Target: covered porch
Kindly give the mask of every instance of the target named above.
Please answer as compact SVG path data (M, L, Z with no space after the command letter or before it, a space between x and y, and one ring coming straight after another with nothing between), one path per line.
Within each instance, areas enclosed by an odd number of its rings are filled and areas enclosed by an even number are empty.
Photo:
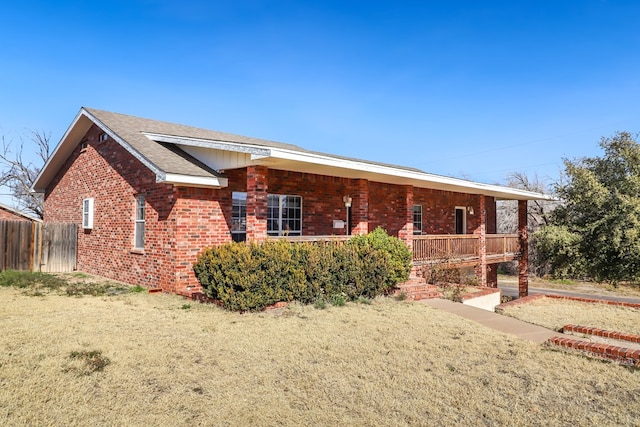
M474 267L480 286L497 286L496 269L487 268L493 263L517 260L519 265L520 296L528 294L527 201L532 198L528 193L518 200L519 222L517 234L496 234L496 213L495 200L500 199L514 199L521 195L518 191L502 188L496 189L472 188L474 185L441 188L416 181L402 185L357 178L326 176L273 169L263 166L250 166L240 172L235 182L245 184L244 188L233 189L233 224L237 224L242 240L255 241L278 238L294 241L340 240L349 239L351 235L365 234L379 226L406 243L413 253L413 262L418 272L420 266L439 265L448 268Z

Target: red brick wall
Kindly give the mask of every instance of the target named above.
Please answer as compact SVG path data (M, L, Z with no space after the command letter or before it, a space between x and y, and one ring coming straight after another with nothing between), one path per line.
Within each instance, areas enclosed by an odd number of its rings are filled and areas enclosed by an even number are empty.
M341 220L346 221L346 209L342 198L346 195L356 193L356 189L351 187L351 179L270 169L269 174L268 194L298 195L302 197L303 216L302 235L346 235L346 229L333 229L333 220Z
M98 137L102 131L94 125L86 135L87 148L83 149L78 145L45 193L45 222L71 222L79 225L78 248L78 269L129 283L152 287L161 287L168 290L174 285L172 267L175 256L171 247L175 240L174 228L175 219L170 215L176 199L172 186L156 183L154 174L141 163L111 139L98 143ZM146 199L145 251L133 251L135 211L135 196L144 192ZM82 230L82 200L90 197L94 198L94 225L92 230Z
M345 195L351 195L353 199L352 209L357 208L359 201L358 195L363 192L361 180L269 169L268 194L279 194L298 195L303 197L303 235L314 235L344 234L344 230L332 229L334 219L345 220L347 211L341 198ZM409 209L415 204L421 204L423 211L423 234L455 234L455 206L466 207L471 205L474 209L474 215L467 213L467 233L471 234L480 224L480 205L479 196L445 191L413 188L413 203ZM365 187L368 191L368 203L363 204L368 210L369 232L379 226L385 228L389 234L397 236L406 225L406 220L399 212L405 212L407 201L407 194L404 186L369 181ZM487 215L487 233L496 233L496 213L495 200L491 197L486 197ZM235 181L244 181L244 177L238 173L236 179L229 178L230 185ZM246 187L238 187L233 191L246 191ZM356 227L356 223L351 223L352 229Z
M175 190L176 196L176 201L173 208L172 216L175 220L176 227L175 236L175 275L174 279L178 287L189 286L199 288L192 266L198 255L204 248L225 243L231 241L230 229L231 217L231 191L200 188L194 188L180 187Z
M423 234L455 234L455 207L473 207L474 214L466 213L466 233L471 234L479 226L481 218L479 213L480 207L479 196L462 193L457 193L448 191L414 188L414 193L413 200L415 205L422 205L423 219ZM495 203L493 198L487 197L486 201L488 209L487 214L487 233L495 232Z
M10 211L6 210L1 207L0 208L0 221L27 221L29 220L24 217L16 214Z

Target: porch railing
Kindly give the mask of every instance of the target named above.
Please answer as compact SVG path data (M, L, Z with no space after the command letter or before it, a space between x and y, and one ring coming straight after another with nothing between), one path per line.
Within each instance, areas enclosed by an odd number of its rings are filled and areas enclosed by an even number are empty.
M418 264L472 265L480 261L480 236L476 234L469 234L465 235L413 235L413 263ZM520 253L520 243L518 234L486 234L486 257L489 264L517 259ZM286 240L292 242L345 242L354 236L340 235L320 235L316 236L269 236L268 240Z
M424 264L438 263L451 264L473 264L480 260L480 235L418 235L413 237L413 263ZM487 262L498 262L516 259L519 254L519 236L515 234L487 234L486 239L486 252Z
M268 240L286 240L290 242L343 242L348 240L354 236L348 235L317 235L315 236L268 236Z

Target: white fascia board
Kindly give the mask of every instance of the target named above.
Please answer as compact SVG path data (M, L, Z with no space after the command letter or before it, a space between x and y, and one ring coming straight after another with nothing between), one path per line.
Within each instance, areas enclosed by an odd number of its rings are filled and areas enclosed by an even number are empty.
M243 144L224 141L201 139L197 138L183 137L150 133L145 132L144 135L148 138L154 141L190 146L214 149L218 150L236 152L250 154L253 159L258 159L270 156L272 150L265 148L247 144Z
M67 129L55 148L41 169L38 175L30 188L30 192L42 193L46 192L44 187L36 188L44 174L48 172L46 171L53 162L58 160L57 156L60 150L65 146L64 142L69 138L72 131L76 126L84 114L82 114L86 111L82 108L78 113L70 125ZM63 161L67 159L65 158Z
M497 198L539 200L555 200L552 196L534 192L495 185L481 183L443 176L414 171L352 160L338 158L311 153L306 153L289 150L272 148L270 157L284 159L292 161L317 164L331 167L351 169L371 173L404 178L408 179L457 187L468 192L480 194L492 193L502 195Z
M228 178L217 177L211 178L168 173L168 174L157 175L156 182L165 183L181 186L190 186L212 188L222 188L228 186Z

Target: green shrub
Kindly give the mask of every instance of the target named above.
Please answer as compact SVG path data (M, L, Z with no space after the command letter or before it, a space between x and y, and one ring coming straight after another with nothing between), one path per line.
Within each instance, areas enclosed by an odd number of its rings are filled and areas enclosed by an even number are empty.
M368 246L382 253L387 258L389 274L385 285L388 290L400 283L406 282L409 278L412 266L412 253L408 246L400 239L392 236L389 236L383 228L377 227L374 231L364 235L356 236L349 240L347 244L357 246L361 248Z
M356 237L346 244L331 242L307 243L292 243L282 240L259 243L231 243L206 249L198 258L194 266L194 270L207 296L220 301L225 308L237 311L248 311L259 310L280 301L299 301L306 304L317 303L330 297L331 303L338 302L337 295L345 302L365 298L372 298L386 292L397 283L409 277L411 255L406 245L397 239L389 237L381 228L369 235Z

